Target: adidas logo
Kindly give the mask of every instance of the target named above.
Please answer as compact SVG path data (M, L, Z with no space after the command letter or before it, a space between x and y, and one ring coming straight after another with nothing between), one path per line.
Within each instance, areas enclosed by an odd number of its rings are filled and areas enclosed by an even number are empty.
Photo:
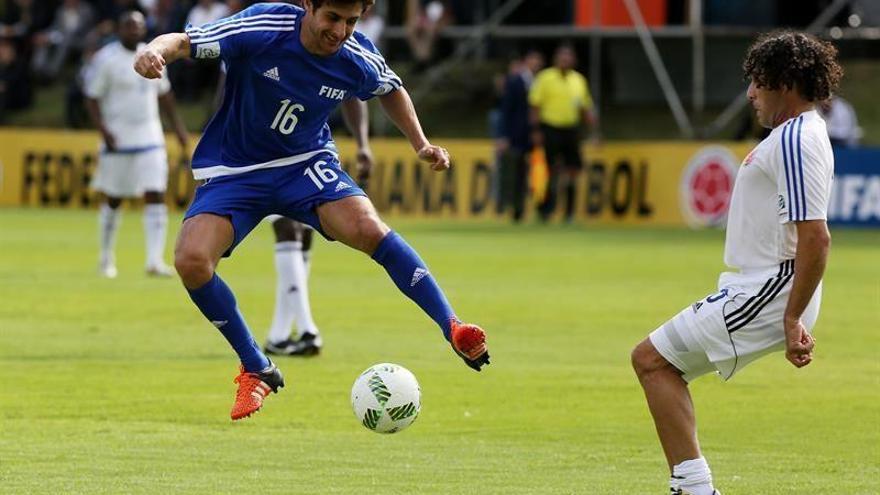
M351 187L348 183L340 181L337 185L334 192L338 192L347 189Z
M413 274L411 282L411 287L416 285L422 279L429 274L428 270L420 267L416 268Z
M226 325L228 322L228 320L212 320L211 322L215 327L219 329Z
M279 72L277 66L268 70L263 73L264 76L271 79L275 81L280 81L280 77Z

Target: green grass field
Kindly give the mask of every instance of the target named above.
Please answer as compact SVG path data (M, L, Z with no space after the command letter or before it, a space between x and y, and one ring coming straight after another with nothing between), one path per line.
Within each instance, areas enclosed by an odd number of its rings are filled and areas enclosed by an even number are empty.
M314 312L324 333L325 351L318 359L279 361L289 384L252 419L233 424L228 417L237 362L218 332L202 319L177 280L150 280L142 274L142 227L138 212L125 215L118 248L120 278L110 281L96 277L96 221L94 212L0 209L0 493L471 494L666 494L666 468L641 391L628 365L631 346L681 308L712 291L722 263L723 232L540 226L513 227L500 223L390 221L423 254L462 318L481 323L487 330L494 363L479 375L464 366L414 304L402 297L377 264L337 244L317 243L311 281ZM815 362L797 371L778 353L754 364L728 383L706 376L692 385L704 451L723 494L880 494L880 333L880 233L836 230L826 281ZM365 430L354 417L349 406L350 385L363 369L383 360L403 364L416 374L423 389L423 408L417 423L398 435L382 436ZM261 342L271 317L274 286L271 232L264 224L219 269L236 292L242 309Z

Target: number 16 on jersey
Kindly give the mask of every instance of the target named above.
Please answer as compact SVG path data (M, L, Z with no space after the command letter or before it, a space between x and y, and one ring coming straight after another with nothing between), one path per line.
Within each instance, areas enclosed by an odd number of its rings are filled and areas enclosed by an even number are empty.
M295 103L291 105L291 99L285 99L280 101L281 105L270 127L270 128L278 131L285 135L291 134L295 128L298 122L298 116L293 112L300 111L306 111L303 105Z

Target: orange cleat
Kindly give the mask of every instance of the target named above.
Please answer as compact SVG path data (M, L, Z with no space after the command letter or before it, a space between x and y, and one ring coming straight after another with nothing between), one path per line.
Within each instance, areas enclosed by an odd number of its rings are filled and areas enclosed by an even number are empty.
M235 402L231 411L231 420L237 420L248 417L260 409L266 396L271 392L277 393L279 388L284 387L284 380L280 371L275 364L270 362L270 367L258 373L248 372L241 365L239 374L234 380L238 385Z
M488 351L485 342L485 332L477 325L463 323L458 321L451 321L451 342L454 350L464 361L468 366L477 371L480 371L482 366L490 364Z

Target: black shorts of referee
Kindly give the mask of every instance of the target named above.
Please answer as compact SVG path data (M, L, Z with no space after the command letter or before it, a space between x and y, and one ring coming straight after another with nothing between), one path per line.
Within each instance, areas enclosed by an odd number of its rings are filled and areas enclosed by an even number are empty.
M580 150L580 144L581 140L579 127L562 128L541 124L541 130L542 132L547 163L552 167L555 165L562 165L565 169L576 170L580 170L583 165Z

